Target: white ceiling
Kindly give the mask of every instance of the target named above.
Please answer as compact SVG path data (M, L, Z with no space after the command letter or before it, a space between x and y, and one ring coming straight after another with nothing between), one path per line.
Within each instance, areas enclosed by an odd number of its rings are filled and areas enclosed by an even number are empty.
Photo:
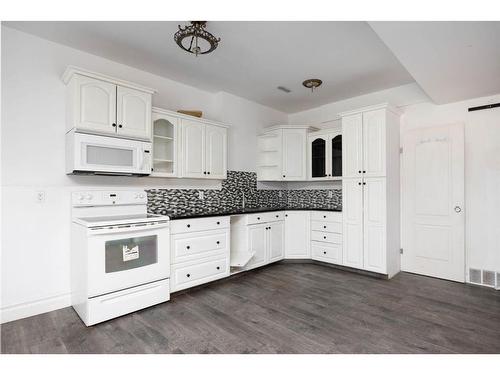
M181 50L172 40L178 24L185 25L187 21L177 22L5 22L6 25L50 40L212 92L225 91L289 113L296 112L332 102L413 82L413 79L367 23L363 22L209 22L207 29L222 40L217 50L208 55L196 57ZM312 93L300 84L307 78L321 78L324 86ZM277 90L276 86L285 86L293 91L288 94Z
M431 98L437 103L441 104L500 93L500 22L370 22L370 25L392 51L427 94Z

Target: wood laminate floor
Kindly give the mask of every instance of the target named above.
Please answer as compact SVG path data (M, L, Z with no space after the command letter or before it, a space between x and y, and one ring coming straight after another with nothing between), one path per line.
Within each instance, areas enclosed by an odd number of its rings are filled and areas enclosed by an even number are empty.
M80 320L71 307L1 325L2 353L500 353L500 292L488 289L404 273L399 274L391 280L383 280L315 264L276 264L174 296L171 301L88 328Z

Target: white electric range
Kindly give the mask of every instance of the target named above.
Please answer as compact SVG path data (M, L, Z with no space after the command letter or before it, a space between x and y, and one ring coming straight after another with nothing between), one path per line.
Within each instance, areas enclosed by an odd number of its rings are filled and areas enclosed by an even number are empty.
M170 253L169 246L169 216L153 215L147 213L147 194L143 191L89 191L72 193L72 226L71 241L72 305L83 321L88 326L156 304L169 300Z

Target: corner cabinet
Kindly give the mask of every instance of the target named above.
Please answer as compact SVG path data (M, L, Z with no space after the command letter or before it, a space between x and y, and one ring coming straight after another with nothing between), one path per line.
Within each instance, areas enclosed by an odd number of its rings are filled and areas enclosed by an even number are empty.
M400 204L399 151L399 112L387 104L383 104L341 114L343 142L342 155L343 170L342 191L343 221L343 265L388 275L390 278L400 270Z
M155 91L150 88L100 74L73 67L68 67L63 76L63 80L67 85L67 131L74 129L84 132L95 134L113 135L117 137L151 140L151 129L152 95Z
M309 126L278 126L269 127L265 132L258 136L257 179L263 181L303 181L307 180L307 134L313 129Z
M342 177L342 133L340 128L338 129L330 129L327 131L314 132L309 134L308 139L308 178L311 180L340 180Z

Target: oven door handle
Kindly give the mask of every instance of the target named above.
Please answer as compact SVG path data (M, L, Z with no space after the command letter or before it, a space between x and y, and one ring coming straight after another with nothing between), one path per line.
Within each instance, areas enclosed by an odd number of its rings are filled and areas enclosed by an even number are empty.
M123 233L144 232L148 232L154 230L161 229L170 227L168 222L164 223L152 225L148 224L143 225L125 226L121 226L123 227L118 226L113 228L106 227L96 228L89 228L89 235L102 235Z

